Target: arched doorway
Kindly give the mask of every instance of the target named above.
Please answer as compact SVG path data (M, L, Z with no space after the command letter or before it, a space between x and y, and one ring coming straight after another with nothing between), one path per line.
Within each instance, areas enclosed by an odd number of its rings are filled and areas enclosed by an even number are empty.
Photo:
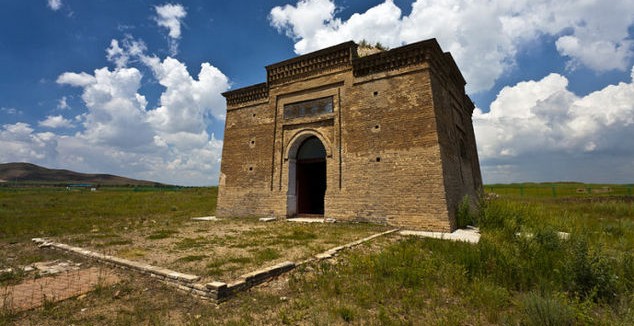
M297 203L297 215L324 215L324 200L326 188L326 151L321 141L315 135L307 138L302 142L297 151L295 165L295 191ZM289 177L293 177L292 173Z

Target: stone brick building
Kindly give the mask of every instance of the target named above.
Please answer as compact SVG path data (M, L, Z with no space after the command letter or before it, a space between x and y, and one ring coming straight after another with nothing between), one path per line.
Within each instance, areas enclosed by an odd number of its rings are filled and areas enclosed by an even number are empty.
M443 53L435 38L389 50L361 56L362 49L352 41L267 66L267 82L224 93L227 103L227 112L216 215L220 217L241 216L275 216L279 218L307 215L345 220L385 223L409 229L428 230L452 230L456 228L455 213L464 196L476 198L482 186L481 176L471 116L474 106L464 90L465 81L449 53Z

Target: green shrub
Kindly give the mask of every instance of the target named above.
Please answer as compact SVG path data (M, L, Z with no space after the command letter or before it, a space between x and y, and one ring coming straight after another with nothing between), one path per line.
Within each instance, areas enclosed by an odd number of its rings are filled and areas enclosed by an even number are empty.
M623 225L619 222L620 223L615 223L607 224L603 227L603 231L611 236L620 237L624 235L625 231Z
M503 234L506 240L510 240L514 238L517 233L522 231L522 226L526 224L526 217L531 215L528 208L525 205L508 201L492 201L494 202L489 202L481 209L478 226L484 231L487 230Z
M468 196L464 196L461 202L458 207L456 214L456 222L458 228L463 228L469 225L475 225L476 223L475 219L472 213L470 205L470 200Z
M338 307L336 310L337 314L340 316L342 320L348 323L352 322L354 319L354 313L352 309L346 306L341 306L343 307Z
M618 278L614 271L614 267L605 255L601 253L597 247L592 253L585 239L576 239L572 245L572 256L568 262L567 270L570 277L570 290L576 294L582 299L591 299L595 301L600 301L611 302L617 297L617 286Z
M621 277L625 291L629 292L631 293L634 289L634 256L630 253L625 253L620 260L621 269L622 273Z
M568 306L555 298L546 298L540 295L531 292L524 296L522 303L524 315L524 325L547 326L573 325L575 321L574 311Z
M19 281L23 278L20 272L15 270L10 270L12 271L8 271L0 272L0 285L11 284Z
M511 303L511 293L505 288L495 284L490 281L477 279L472 281L469 285L465 287L463 295L467 298L470 304L482 311L483 311L489 322L498 324L500 315L500 310L508 308Z

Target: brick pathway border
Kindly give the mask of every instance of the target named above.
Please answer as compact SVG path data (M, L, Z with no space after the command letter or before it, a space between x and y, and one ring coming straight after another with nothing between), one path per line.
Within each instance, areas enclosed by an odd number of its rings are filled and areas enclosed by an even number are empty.
M6 287L0 289L0 310L15 312L28 310L42 306L47 302L56 302L64 300L92 291L98 286L107 286L119 282L119 278L109 270L102 268L92 267L87 269L82 269L74 271L67 271L54 276L28 279L20 284Z

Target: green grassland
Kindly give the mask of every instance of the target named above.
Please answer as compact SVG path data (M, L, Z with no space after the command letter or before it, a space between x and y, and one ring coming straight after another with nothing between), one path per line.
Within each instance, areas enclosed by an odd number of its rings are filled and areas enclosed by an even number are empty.
M168 221L177 225L193 217L214 215L217 192L217 188L155 188L101 187L99 191L77 190L67 190L63 188L0 188L0 239L12 241L23 240L39 236L54 236L87 233L96 228L103 232L118 229L122 226L136 227L144 224Z
M608 185L557 184L556 195L552 193L553 184L523 184L521 193L517 185L492 185L484 188L495 195L486 195L479 213L463 208L460 212L461 220L478 226L482 233L482 240L476 245L393 235L344 252L335 259L303 266L282 277L244 293L218 306L201 302L137 275L111 288L101 288L81 300L73 299L37 310L18 314L2 312L0 324L154 324L231 325L288 324L327 325L331 324L382 325L487 325L495 324L522 325L632 325L634 321L634 205L627 186ZM0 238L3 248L14 246L39 233L56 235L90 233L94 228L105 229L118 226L141 227L150 220L182 224L191 216L211 215L215 206L215 189L198 188L172 192L150 191L144 192L122 191L66 193L48 190L0 191ZM577 188L620 189L608 192L579 192ZM184 256L183 260L196 260L201 257ZM565 240L557 232L566 232L570 234ZM51 221L51 217L63 214L59 221ZM87 307L86 313L76 313Z

